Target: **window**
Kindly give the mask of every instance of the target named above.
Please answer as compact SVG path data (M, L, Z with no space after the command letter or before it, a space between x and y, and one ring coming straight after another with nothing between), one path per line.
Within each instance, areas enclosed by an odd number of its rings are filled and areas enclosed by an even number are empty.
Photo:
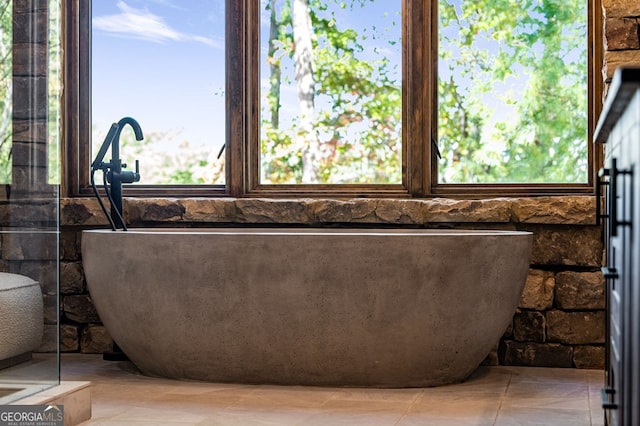
M466 0L440 0L438 16L438 139L442 154L438 170L438 183L494 183L498 182L583 183L588 182L588 113L587 3L583 0L547 1L503 1L481 2Z
M125 116L135 117L143 129L144 140L137 141L131 128L126 127L121 134L120 157L132 166L135 159L139 159L142 167L140 185L224 184L224 160L216 157L225 141L224 62L224 7L222 2L213 0L182 0L178 3L168 2L94 1L92 5L91 100L92 152L97 152L113 122Z
M261 93L260 184L356 184L400 184L402 180L402 155L401 138L402 97L401 0L354 2L315 2L271 0L261 13L260 51Z
M391 197L592 192L594 155L589 137L597 112L593 102L600 90L594 71L598 63L594 22L599 22L599 0L477 2L469 0L408 0L380 1L254 0L190 2L119 1L95 2L71 2L66 8L67 80L66 114L67 164L79 164L79 170L66 170L68 194L88 194L89 141L95 131L98 145L109 124L124 115L145 116L168 126L164 131L142 125L152 145L172 145L170 152L137 146L144 177L144 162L184 161L174 180L161 178L127 187L124 195L245 196L372 196ZM155 25L155 35L148 30L127 43L132 52L109 57L108 37L123 36L129 22L129 34L143 27L141 22ZM574 103L561 118L533 105L542 98L546 106ZM90 127L92 110L95 124L111 96L116 106L96 129ZM196 137L170 139L172 128L181 136L205 126L201 144ZM178 17L195 6L200 8L188 28ZM160 107L160 113L141 105L136 113L136 94ZM116 85L101 79L117 59ZM162 73L181 68L179 75L157 83ZM552 68L556 71L553 83L540 72ZM201 91L189 92L192 82L200 83ZM537 123L547 120L554 125L541 128ZM149 82L154 83L145 91L138 88ZM134 93L134 100L124 101L124 96ZM223 157L216 158L225 141ZM306 42L307 51L295 51Z
M11 157L12 121L12 46L12 2L4 2L0 7L0 114L2 117L0 128L0 184L11 183L11 168L12 164Z

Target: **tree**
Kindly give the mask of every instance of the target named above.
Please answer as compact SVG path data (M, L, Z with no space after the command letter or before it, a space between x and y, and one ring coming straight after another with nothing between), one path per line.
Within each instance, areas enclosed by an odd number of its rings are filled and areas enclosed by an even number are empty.
M320 154L314 127L315 127L315 84L313 72L313 62L312 31L308 0L293 0L292 24L294 39L294 50L295 78L297 85L297 93L299 104L299 118L298 131L296 135L297 144L301 149L303 162L302 183L316 183L318 179Z
M379 51L374 59L363 58L365 50L361 42L369 37L377 37L389 47L396 49L400 46L399 35L383 41L385 30L372 32L372 36L361 34L352 29L340 29L336 12L346 8L363 7L374 0L354 0L349 3L337 1L332 2L288 0L278 3L279 19L274 17L275 1L269 2L270 24L269 56L271 88L264 103L270 107L269 114L263 113L262 132L263 178L270 183L399 183L401 167L400 151L401 91L397 69L391 69L390 61ZM300 112L296 119L286 127L279 116L280 93L274 94L275 87L280 87L282 64L287 59L295 64L293 75L297 85ZM325 107L318 108L318 101Z
M443 182L585 182L587 174L587 65L586 48L587 2L583 0L461 0L453 1L441 0L439 21L441 34L439 55L441 64L439 86L439 143L444 156L439 168ZM497 94L503 99L499 106L490 106ZM515 94L510 92L510 86L515 87Z

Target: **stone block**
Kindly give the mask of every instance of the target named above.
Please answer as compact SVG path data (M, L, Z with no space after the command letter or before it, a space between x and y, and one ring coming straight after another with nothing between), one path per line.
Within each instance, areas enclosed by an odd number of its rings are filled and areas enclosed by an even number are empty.
M81 233L73 229L62 228L60 234L60 258L65 261L79 261L81 257L80 255L81 239Z
M96 198L65 198L60 200L60 219L61 225L108 225L108 221Z
M59 276L58 272L57 261L53 260L33 260L31 261L24 261L20 262L19 271L20 274L30 277L40 283L43 293L53 295L58 293L58 282Z
M590 369L605 369L605 346L586 345L582 346L574 346L574 363L577 368Z
M519 308L537 310L541 311L546 310L552 307L553 302L555 282L553 272L536 269L530 269L527 278L519 304Z
M63 297L63 312L65 317L70 320L80 323L99 323L100 319L88 294L81 295L72 295Z
M535 265L559 265L589 267L600 267L602 256L602 242L600 238L600 227L594 226L563 226L525 225L521 229L533 232L534 237L531 263Z
M511 321L508 325L502 337L504 339L512 339L513 335L513 321Z
M59 346L58 339L58 325L48 324L44 325L43 333L42 342L39 348L35 350L35 352L46 353L50 353L58 351Z
M48 121L45 117L35 120L14 120L12 124L13 126L13 139L22 142L30 143L31 148L36 151L35 158L46 158L48 146L45 142L47 138L48 126ZM29 159L28 150L23 149L15 154L22 156L19 160L18 164L25 166L33 165L34 158ZM45 61L44 66L49 63ZM43 48L48 49L44 45Z
M375 203L375 215L378 221L390 224L421 224L426 222L426 218L428 214L428 210L429 202L422 200L377 200Z
M554 343L522 342L508 341L504 341L501 347L501 360L504 365L569 368L573 367L573 347Z
M14 13L19 14L17 13L24 14L39 11L44 11L48 9L48 0L14 0L13 3Z
M525 342L529 341L542 343L545 342L546 335L545 331L546 325L545 317L543 313L535 311L520 311L514 316L513 325L513 339L520 342Z
M20 75L36 75L41 76L46 75L48 60L48 49L46 44L20 43L15 43L13 46L13 73Z
M61 310L57 295L53 294L53 295L44 294L43 297L44 319L44 324L58 324L59 315Z
M568 310L605 309L605 284L603 276L601 272L584 272L564 271L557 274L555 280L555 299L556 307L560 309Z
M622 50L618 51L604 51L604 65L602 70L603 76L607 81L611 80L615 71L618 67L629 66L638 66L640 63L640 50Z
M62 261L60 264L60 292L62 295L81 294L84 290L84 280L82 266L82 262L68 262Z
M547 326L547 337L549 341L573 345L592 344L603 344L605 341L605 324L606 319L604 311L568 312L555 310L546 312Z
M352 200L346 201L322 199L310 200L308 203L309 214L312 222L321 223L349 223L353 222L362 223L376 223L376 217L375 211L376 207L374 200Z
M505 223L510 221L512 213L511 208L512 202L508 199L499 198L495 199L477 200L463 200L439 198L426 201L426 221L429 223L449 223L453 222L464 223Z
M605 18L624 17L635 17L640 16L640 2L637 0L602 0L602 5Z
M235 199L218 198L216 199L187 199L181 200L185 210L184 216L184 220L191 222L231 222L235 221L236 214Z
M79 326L75 325L67 324L62 324L60 327L60 352L77 352L80 346L79 343Z
M238 199L235 201L236 211L236 215L235 220L241 223L256 223L293 224L306 224L313 223L314 219L310 211L308 204L304 199L296 200L288 199L284 200L258 199Z
M591 225L595 224L595 198L582 196L557 196L553 197L525 198L517 198L512 201L513 221L525 223L560 224L583 225Z
M146 198L142 199L126 198L123 202L124 217L127 224L132 224L140 222L177 222L182 220L185 213L185 209L180 200L171 198L153 199Z
M621 50L640 49L640 40L638 34L638 24L635 18L634 19L626 18L609 18L605 20L604 29L604 34L605 50Z
M13 42L15 43L46 44L48 39L48 17L43 8L37 5L44 5L45 1L41 0L19 0L14 2L15 5L13 13Z
M93 324L85 327L82 333L81 342L81 352L86 354L97 353L103 353L113 351L113 342L110 335L104 326L100 325L93 325Z
M2 258L8 260L58 260L58 248L57 235L34 231L27 233L14 233L2 235Z
M35 120L46 119L48 108L47 97L48 81L46 76L13 76L13 88L14 92L13 101L13 116L14 120ZM45 141L44 134L41 141ZM25 149L28 147L24 146L20 149Z

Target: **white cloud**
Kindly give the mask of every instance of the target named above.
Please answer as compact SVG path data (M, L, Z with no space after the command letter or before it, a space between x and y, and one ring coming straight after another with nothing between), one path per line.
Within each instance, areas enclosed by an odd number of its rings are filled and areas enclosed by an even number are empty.
M155 15L147 10L132 8L123 1L118 1L117 6L122 12L118 14L101 16L93 18L92 22L93 28L119 36L128 37L145 40L158 43L162 43L168 41L193 41L205 44L218 49L224 49L224 42L213 38L190 34L180 32L170 27L161 16Z

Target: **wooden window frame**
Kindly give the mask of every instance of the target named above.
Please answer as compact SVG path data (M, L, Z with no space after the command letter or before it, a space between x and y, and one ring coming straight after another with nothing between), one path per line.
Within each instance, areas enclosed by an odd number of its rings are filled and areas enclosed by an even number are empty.
M226 185L131 185L124 188L124 195L130 197L170 196L175 197L268 197L276 198L303 197L348 198L360 197L385 198L525 196L572 194L593 194L596 170L602 156L594 149L591 138L600 110L602 87L599 68L602 61L602 23L601 0L589 0L589 94L588 98L589 118L588 162L590 171L587 184L438 184L436 159L431 140L433 126L437 124L436 109L430 107L436 103L437 67L437 1L402 0L403 75L402 128L402 184L394 185L371 184L265 185L259 183L260 116L259 54L260 6L259 0L227 0L226 13L226 153ZM92 194L89 182L91 123L91 0L69 0L63 9L65 46L63 118L64 151L62 194L68 196L84 196Z

